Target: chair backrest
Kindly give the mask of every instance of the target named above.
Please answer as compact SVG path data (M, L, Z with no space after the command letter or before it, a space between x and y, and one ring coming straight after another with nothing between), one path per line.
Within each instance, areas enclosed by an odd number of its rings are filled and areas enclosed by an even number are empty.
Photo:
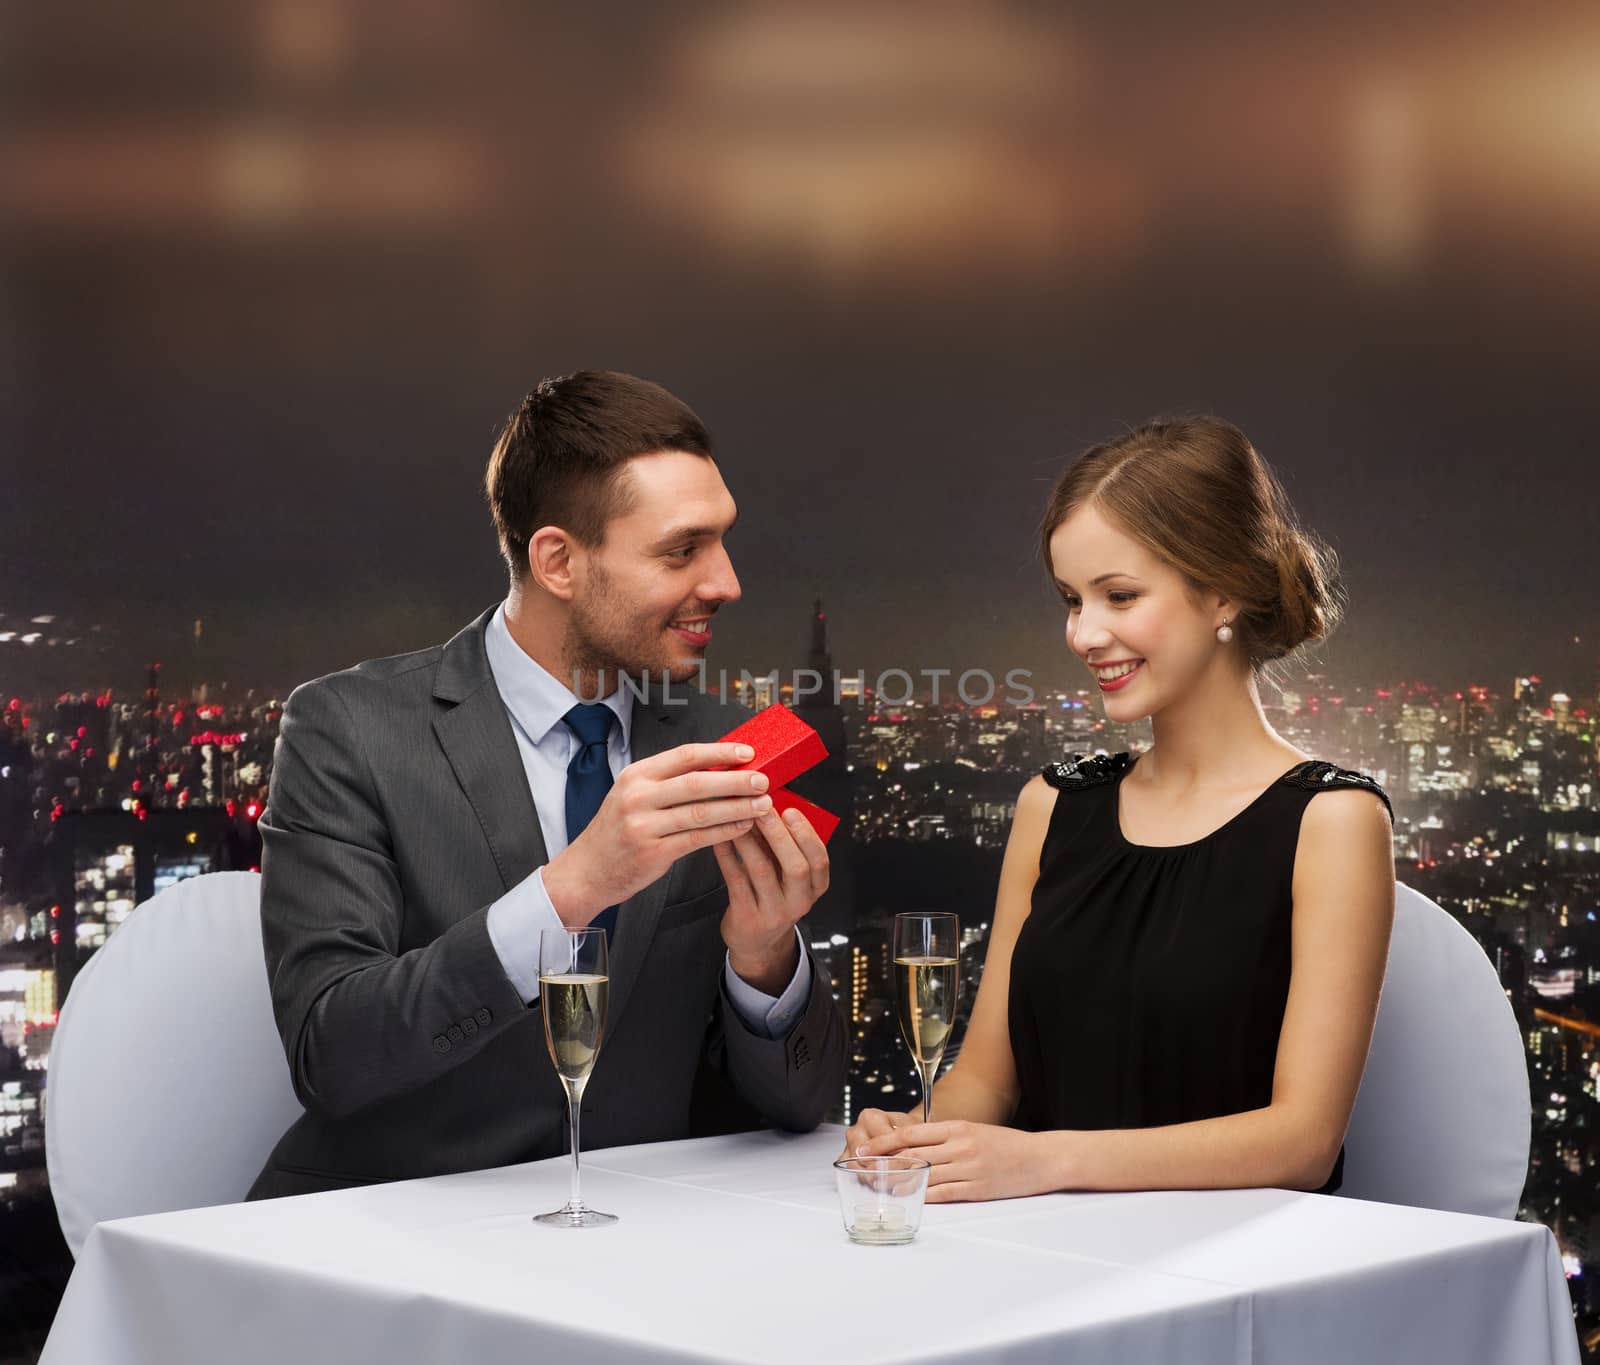
M1530 1086L1521 1031L1494 968L1476 941L1454 918L1422 894L1402 884L1397 886L1394 928L1372 1045L1346 1139L1346 1162L1340 1194L1361 1199L1508 1218L1516 1215L1527 1171L1531 1132Z
M262 946L258 875L231 871L199 876L171 886L137 908L75 978L60 1014L49 1061L45 1122L48 1175L64 1237L75 1257L96 1221L242 1200L277 1139L301 1112L274 1021Z

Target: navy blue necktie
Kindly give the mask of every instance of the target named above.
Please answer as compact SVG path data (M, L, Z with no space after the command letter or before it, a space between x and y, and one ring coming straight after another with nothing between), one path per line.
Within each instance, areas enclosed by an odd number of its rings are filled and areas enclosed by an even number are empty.
M565 804L567 835L569 844L577 839L600 808L613 783L608 757L609 732L616 716L612 708L600 703L580 703L571 708L562 719L579 740L579 747L568 765ZM596 916L589 927L607 929L609 938L613 937L618 908L612 905Z

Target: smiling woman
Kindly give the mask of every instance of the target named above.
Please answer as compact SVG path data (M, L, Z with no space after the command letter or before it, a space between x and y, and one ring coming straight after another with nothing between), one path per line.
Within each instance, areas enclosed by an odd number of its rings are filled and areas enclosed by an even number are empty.
M1126 753L1052 763L1022 790L1003 866L985 973L960 1059L933 1090L933 1123L866 1110L848 1140L874 1154L910 1149L932 1162L929 1200L996 1198L1067 1188L1136 1189L1274 1185L1330 1192L1340 1185L1343 1141L1372 1033L1394 906L1388 800L1373 781L1304 755L1270 729L1259 701L1260 672L1333 628L1340 599L1332 554L1297 527L1280 485L1240 430L1212 417L1152 423L1086 453L1061 477L1046 506L1040 548L1067 609L1066 642L1096 677L1111 722L1153 721L1154 747L1136 761Z
M1041 549L1046 564L1055 564L1056 537L1078 510L1095 511L1102 525L1114 525L1136 543L1135 556L1158 559L1181 575L1192 593L1218 592L1235 608L1223 625L1240 636L1241 651L1255 667L1286 656L1301 646L1329 635L1343 612L1335 556L1325 544L1298 528L1282 486L1239 428L1213 417L1153 422L1119 440L1090 449L1066 472L1052 493L1042 522ZM1057 573L1056 582L1072 604L1072 591ZM1106 572L1088 586L1098 587L1117 576Z

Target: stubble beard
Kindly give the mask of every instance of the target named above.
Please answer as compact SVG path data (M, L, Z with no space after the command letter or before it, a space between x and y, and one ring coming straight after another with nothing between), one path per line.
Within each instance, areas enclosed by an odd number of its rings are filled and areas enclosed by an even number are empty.
M674 655L660 645L667 625L631 609L623 596L616 592L610 576L596 566L590 573L590 591L582 604L575 603L567 624L562 650L569 676L561 681L579 684L573 689L589 700L597 700L592 694L604 685L606 695L617 685L621 674L642 682L665 677L675 684L687 682L701 671L701 661Z

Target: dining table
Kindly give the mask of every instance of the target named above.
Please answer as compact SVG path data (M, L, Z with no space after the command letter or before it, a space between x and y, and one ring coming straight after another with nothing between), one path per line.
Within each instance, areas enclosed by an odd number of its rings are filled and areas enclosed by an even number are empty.
M829 1125L803 1135L767 1130L583 1153L584 1199L619 1218L609 1227L569 1229L537 1225L532 1216L559 1206L568 1194L570 1158L106 1221L89 1234L41 1357L45 1365L260 1365L643 1362L1071 1362L1075 1365L1193 1362L1197 1365L1474 1365L1578 1365L1578 1347L1561 1259L1551 1231L1538 1224L1274 1188L1055 1193L993 1202L928 1204L916 1239L904 1245L858 1245L847 1238L832 1163L842 1153L843 1129Z

